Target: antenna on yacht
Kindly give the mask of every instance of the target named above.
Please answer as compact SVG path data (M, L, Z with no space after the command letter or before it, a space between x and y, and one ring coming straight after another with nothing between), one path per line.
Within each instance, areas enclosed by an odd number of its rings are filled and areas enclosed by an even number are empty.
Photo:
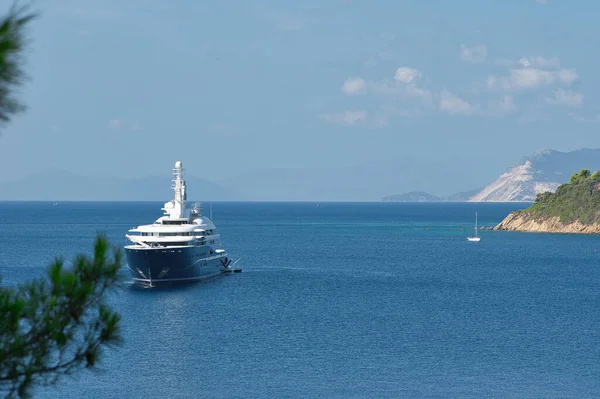
M210 209L210 219L212 222L212 201L209 201Z
M173 170L174 180L173 179L174 200L171 201L171 204L168 208L168 212L171 217L178 218L182 217L183 213L185 212L187 195L186 191L185 182L183 179L183 166L181 161L177 161ZM167 204L164 206L167 208Z

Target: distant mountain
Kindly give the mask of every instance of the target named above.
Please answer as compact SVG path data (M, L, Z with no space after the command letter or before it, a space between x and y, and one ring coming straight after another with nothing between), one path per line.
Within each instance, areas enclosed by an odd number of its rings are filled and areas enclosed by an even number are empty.
M468 201L470 197L477 193L482 189L472 190L458 193L445 197L438 197L422 191L414 191L402 194L389 196L381 198L383 202L464 202Z
M391 192L402 192L411 190L438 193L451 193L456 190L480 187L490 178L487 173L480 171L465 174L464 164L458 160L418 160L406 158L400 160L368 162L353 165L332 167L296 168L267 168L250 170L240 175L218 181L221 186L240 193L249 200L298 201L379 201Z
M412 191L407 193L396 195L389 196L382 198L382 202L437 202L444 201L444 198L431 195L431 194L421 191Z
M483 189L481 188L477 188L477 189L456 193L445 198L446 201L460 202L464 202L469 200L471 197L475 195Z
M468 201L475 202L510 202L524 201L529 202L535 200L537 193L546 192L553 192L562 184L567 183L573 171L578 171L585 167L594 171L600 169L600 149L581 149L576 151L562 152L551 150L545 150L531 156L523 158L504 172L493 182L471 197Z
M116 201L120 200L147 201L167 201L172 198L171 181L171 176L152 176L134 179L99 177L84 177L66 171L55 169L50 169L43 172L14 181L6 182L0 182L0 200L21 200L60 201L72 200L77 201ZM216 201L244 199L232 190L226 189L215 183L197 177L189 176L185 178L188 190L188 199L200 201L212 200Z
M546 150L522 159L504 172L494 181L481 189L460 192L450 195L444 194L473 187L481 187L491 178L483 169L470 170L463 160L416 160L407 158L395 161L368 162L354 165L324 168L320 167L291 169L277 168L250 170L240 175L216 183L192 176L187 176L188 198L199 201L214 200L327 201L453 201L492 202L533 201L537 193L547 191L554 192L559 185L567 182L572 172L586 168L594 171L600 169L600 149L583 149L570 152ZM140 200L165 201L171 198L171 176L154 176L132 179L101 177L85 177L61 170L51 169L16 181L0 182L0 200ZM389 196L390 192L406 193Z
M438 197L422 191L412 191L408 193L383 197L382 201L408 202L417 201L429 201L433 202L446 201L491 202L531 202L535 200L537 194L543 192L553 192L562 184L567 183L573 171L578 171L584 168L594 171L600 169L600 149L582 149L569 152L561 152L549 149L537 153L531 156L523 158L511 166L494 181L481 189L462 192L446 197Z

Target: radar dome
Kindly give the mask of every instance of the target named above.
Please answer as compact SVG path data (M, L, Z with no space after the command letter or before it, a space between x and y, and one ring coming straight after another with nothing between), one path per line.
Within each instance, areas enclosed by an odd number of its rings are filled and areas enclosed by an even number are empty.
M182 162L180 161L176 161L175 166L175 168L181 168L182 166Z

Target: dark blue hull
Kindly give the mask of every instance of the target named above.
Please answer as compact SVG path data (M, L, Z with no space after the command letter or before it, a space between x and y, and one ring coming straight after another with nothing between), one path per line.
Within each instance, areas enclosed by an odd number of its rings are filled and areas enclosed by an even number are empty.
M146 285L156 285L168 283L182 283L196 281L213 277L227 271L227 267L230 261L225 253L215 254L213 249L208 246L195 247L197 246L165 248L142 248L130 246L125 248L129 271L135 283Z

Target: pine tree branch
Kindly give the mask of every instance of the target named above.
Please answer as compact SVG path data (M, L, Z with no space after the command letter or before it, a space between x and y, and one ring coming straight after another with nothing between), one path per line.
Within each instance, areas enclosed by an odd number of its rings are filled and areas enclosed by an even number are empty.
M0 390L8 391L9 395L26 396L32 384L53 384L62 376L80 367L94 367L101 348L120 342L119 327L120 317L104 304L105 293L117 283L117 273L120 267L120 249L115 249L113 259L107 258L108 242L101 236L96 239L94 258L78 256L71 271L63 269L62 260L55 260L48 272L49 279L36 281L20 286L16 289L0 287L0 315L8 316L0 320Z
M29 22L37 17L37 13L28 12L28 6L18 6L18 2L15 1L6 16L0 20L0 122L8 122L12 116L26 109L21 103L14 98L13 94L16 89L25 82L26 77L23 67L24 62L23 53L26 44L25 29Z

